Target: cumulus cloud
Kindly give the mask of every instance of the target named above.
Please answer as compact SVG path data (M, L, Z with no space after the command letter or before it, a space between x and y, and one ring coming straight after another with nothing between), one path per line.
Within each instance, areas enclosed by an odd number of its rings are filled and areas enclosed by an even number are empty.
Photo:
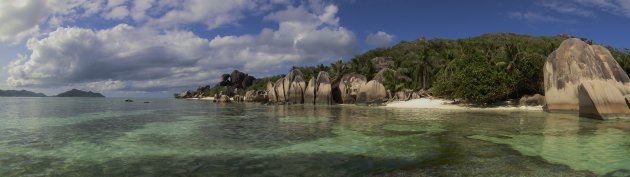
M75 27L67 27L59 28L41 38L32 38L26 43L31 55L20 56L7 67L9 75L7 82L10 86L47 87L61 87L69 85L97 90L148 91L164 91L196 86L200 84L217 82L220 75L234 69L240 69L255 75L265 75L275 71L286 69L289 65L300 65L331 61L340 57L355 54L358 48L354 34L338 24L339 20L336 14L339 9L334 5L326 5L321 11L302 5L296 6L290 5L285 9L268 15L264 18L276 22L277 28L265 28L256 34L216 36L208 40L186 30L165 30L151 26L137 26L121 24L109 29L97 30ZM306 21L288 18L292 14L301 14ZM147 18L133 15L134 10L133 6L130 18ZM112 5L119 8L119 3Z
M367 44L379 47L384 47L390 44L392 41L394 37L394 36L385 32L379 31L378 32L369 34L366 38L365 41Z
M0 22L3 22L0 26L0 42L17 42L27 37L35 34L39 32L39 24L48 16L49 10L46 5L46 1L34 0L21 0L19 1L3 0L0 3Z

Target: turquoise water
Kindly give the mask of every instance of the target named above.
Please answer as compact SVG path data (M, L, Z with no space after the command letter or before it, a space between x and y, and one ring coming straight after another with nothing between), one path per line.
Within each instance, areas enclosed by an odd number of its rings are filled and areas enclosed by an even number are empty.
M269 106L257 104L215 104L210 102L167 99L138 99L132 103L125 103L124 99L106 98L0 98L0 176L393 176L630 176L630 121L597 121L566 114L552 114L534 111L480 111L413 109L392 109L377 107L339 106Z

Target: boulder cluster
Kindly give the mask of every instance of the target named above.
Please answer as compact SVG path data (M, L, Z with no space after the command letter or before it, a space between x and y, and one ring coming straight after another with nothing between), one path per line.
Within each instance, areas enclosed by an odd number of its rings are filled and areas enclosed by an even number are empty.
M215 101L220 100L224 94L227 98L238 96L240 98L234 101L242 100L241 93L244 89L254 84L257 80L256 78L240 71L235 70L230 74L223 74L221 77L221 81L214 88L208 85L199 87L193 91L189 90L174 95L175 98L200 98L211 97L215 98ZM215 91L219 92L214 94L212 89L219 89ZM227 99L228 100L232 99Z
M545 92L546 110L550 112L577 112L582 116L600 119L606 119L628 117L630 114L630 102L628 98L630 97L630 78L615 60L608 49L604 47L596 45L590 45L578 39L572 38L564 41L547 59L544 68L544 86Z

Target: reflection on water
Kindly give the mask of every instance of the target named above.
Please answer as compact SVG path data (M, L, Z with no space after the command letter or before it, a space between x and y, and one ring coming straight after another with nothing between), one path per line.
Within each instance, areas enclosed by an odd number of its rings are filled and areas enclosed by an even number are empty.
M161 99L150 100L150 104L126 103L121 99L92 99L58 98L35 99L23 98L2 98L0 110L0 176L262 176L436 176L494 176L507 174L517 176L589 176L598 175L627 176L630 169L630 126L628 121L595 121L564 114L550 114L532 111L479 111L412 109L394 109L374 107L340 106L268 106L256 104L216 104L200 101Z

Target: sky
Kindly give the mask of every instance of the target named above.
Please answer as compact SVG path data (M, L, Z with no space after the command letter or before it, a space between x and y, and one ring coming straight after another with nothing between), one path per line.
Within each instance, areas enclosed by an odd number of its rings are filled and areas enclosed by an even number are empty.
M109 97L170 97L174 93L204 85L212 85L218 82L220 75L236 69L258 77L263 77L287 72L289 67L328 64L340 59L347 60L358 54L374 48L391 46L401 41L409 41L421 37L458 39L496 32L507 32L539 36L566 34L587 38L599 43L619 48L630 48L630 0L433 0L170 0L0 0L0 89L25 89L52 95L74 88L100 92Z

